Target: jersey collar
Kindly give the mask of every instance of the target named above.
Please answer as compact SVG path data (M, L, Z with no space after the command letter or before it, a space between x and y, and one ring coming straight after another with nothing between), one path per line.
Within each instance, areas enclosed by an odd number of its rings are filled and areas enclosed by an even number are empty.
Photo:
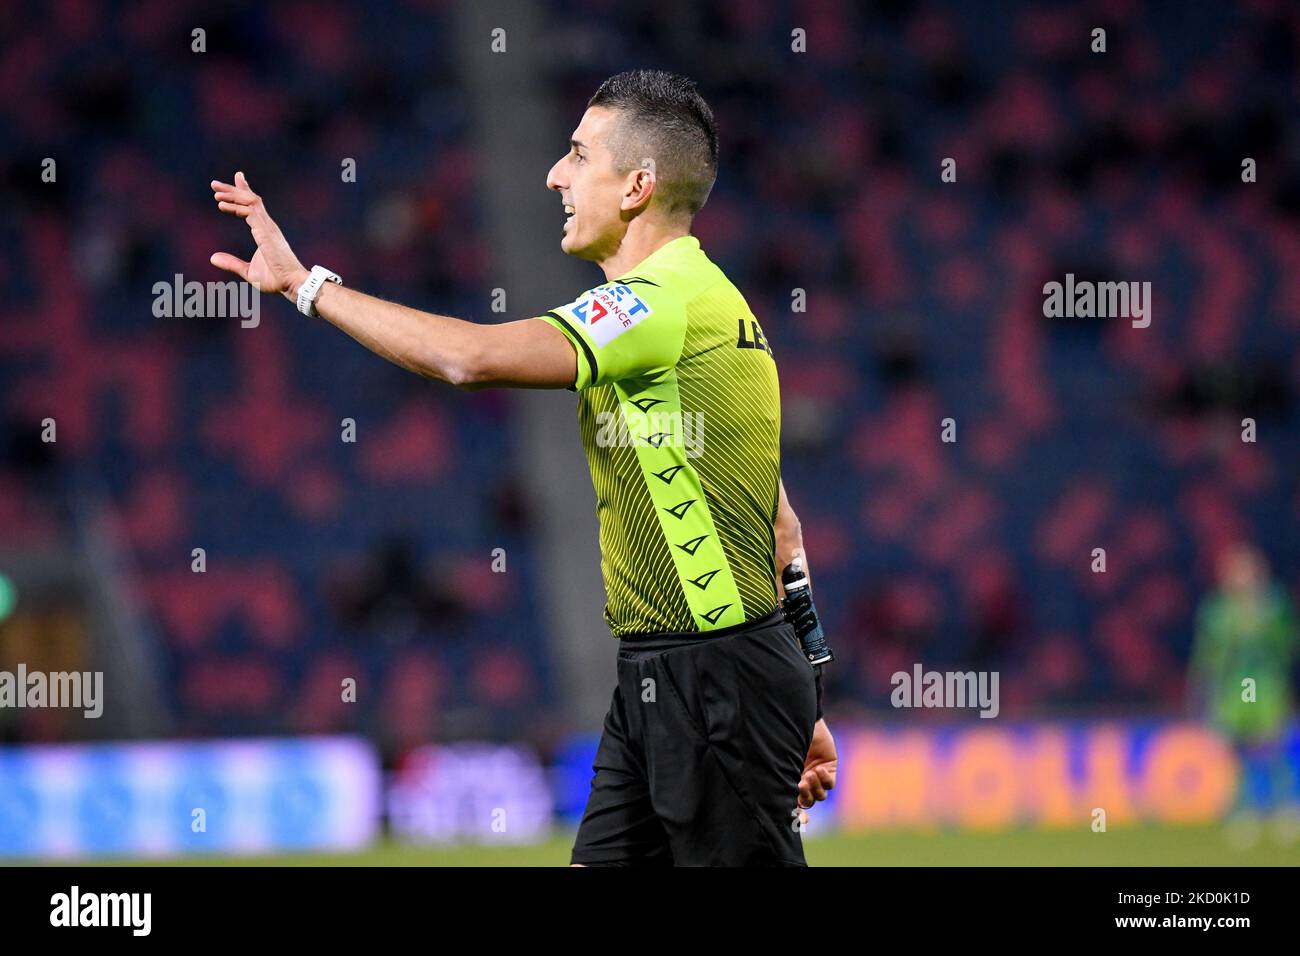
M687 234L676 238L663 245L625 273L618 281L623 281L627 278L635 277L639 272L650 267L661 259L665 259L672 255L686 255L700 250L700 244L697 237Z

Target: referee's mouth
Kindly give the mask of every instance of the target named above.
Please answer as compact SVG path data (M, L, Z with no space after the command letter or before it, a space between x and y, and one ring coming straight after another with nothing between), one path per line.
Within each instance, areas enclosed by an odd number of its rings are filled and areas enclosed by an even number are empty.
M574 220L576 212L572 203L565 203L563 207L567 217L564 222L564 229L567 230L567 228Z

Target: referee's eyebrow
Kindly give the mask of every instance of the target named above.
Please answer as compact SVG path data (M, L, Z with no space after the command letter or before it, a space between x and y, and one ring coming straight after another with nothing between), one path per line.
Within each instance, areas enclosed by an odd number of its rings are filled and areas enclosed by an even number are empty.
M570 141L571 146L577 148L586 148L586 144L571 138Z

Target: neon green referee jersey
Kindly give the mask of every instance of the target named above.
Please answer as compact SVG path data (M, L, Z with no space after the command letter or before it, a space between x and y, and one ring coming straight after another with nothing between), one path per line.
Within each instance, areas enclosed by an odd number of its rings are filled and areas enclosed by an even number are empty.
M570 339L577 354L578 419L595 491L607 604L604 615L615 637L648 632L708 632L759 618L777 608L774 578L774 523L778 501L780 404L777 372L770 347L743 296L702 250L695 236L682 236L666 244L619 279L591 289L576 300L541 316Z

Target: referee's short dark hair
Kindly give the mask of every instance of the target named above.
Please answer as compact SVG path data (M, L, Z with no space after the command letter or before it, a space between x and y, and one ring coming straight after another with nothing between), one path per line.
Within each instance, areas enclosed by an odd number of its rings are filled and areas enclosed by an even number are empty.
M682 75L656 70L633 70L609 77L587 103L619 111L625 115L608 145L621 172L640 167L646 158L654 159L657 190L668 212L694 216L704 205L716 179L719 153L717 129L712 111L697 90L694 81Z

